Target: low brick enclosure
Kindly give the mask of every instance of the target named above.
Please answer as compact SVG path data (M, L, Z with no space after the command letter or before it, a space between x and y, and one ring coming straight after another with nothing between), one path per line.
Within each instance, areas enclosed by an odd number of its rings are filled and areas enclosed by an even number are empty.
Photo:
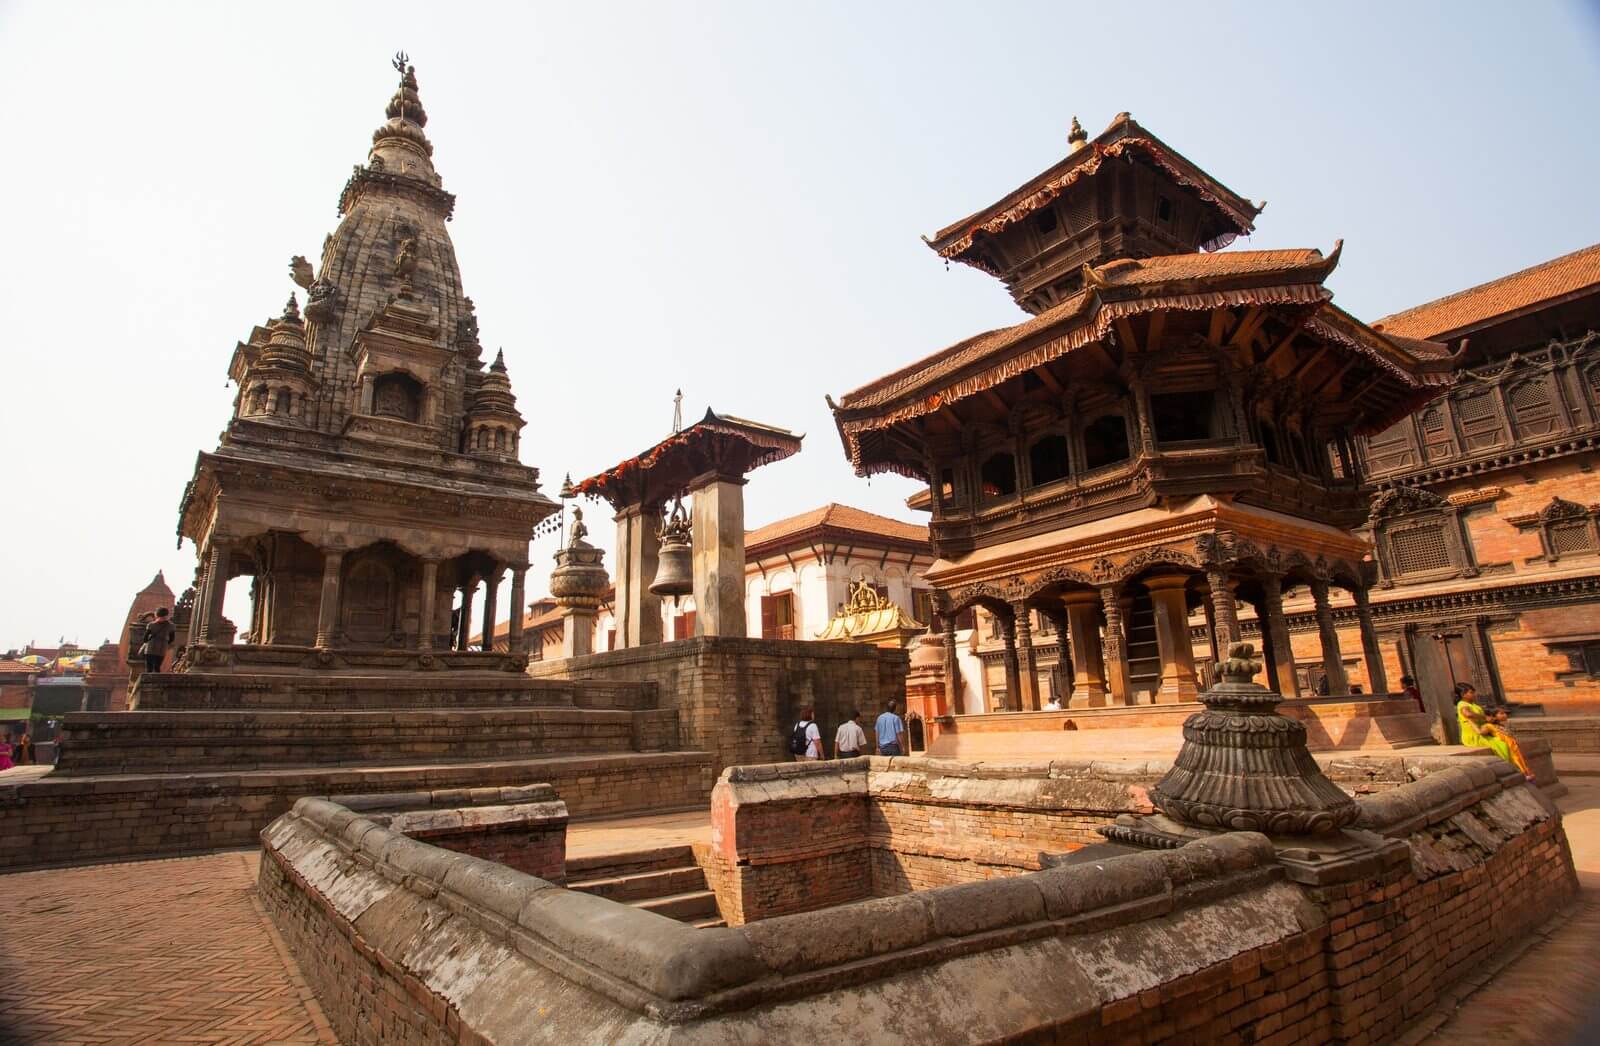
M481 788L331 797L329 801L358 813L377 824L406 837L497 864L564 886L566 879L566 832L569 811L550 784L536 784L517 788Z
M531 665L529 671L536 680L655 684L659 709L676 711L683 746L714 753L720 767L786 760L789 732L802 707L811 704L830 750L833 732L852 708L863 712L870 741L872 721L890 699L904 703L908 663L906 651L860 644L719 637L700 637Z
M1098 830L1123 814L1152 813L1148 790L1171 768L1168 760L1060 760L1040 764L966 763L913 757L842 760L728 768L712 792L712 842L696 852L729 925L967 881L1013 876L1047 867L1055 856L1104 842ZM1319 760L1324 772L1347 792L1359 796L1376 794L1457 766L1502 762L1481 749L1431 749L1411 753L1323 755Z
M50 775L33 781L0 785L0 872L36 866L185 853L255 844L262 828L302 797L360 793L403 793L548 783L560 793L573 816L598 816L689 808L706 804L716 777L709 754L699 752L618 753L587 756L377 768L312 769L73 778Z
M1516 717L1509 722L1509 727L1526 754L1530 744L1543 744L1560 753L1586 754L1600 753L1600 714L1584 716Z
M1440 1001L1448 989L1575 898L1577 882L1559 815L1542 794L1497 760L1465 760L1361 801L1358 827L1321 844L1329 859L1319 864L1300 843L1249 833L1224 833L1167 851L1132 851L1101 843L1037 871L884 897L732 927L701 929L405 837L334 803L305 800L263 832L260 896L345 1042L815 1042L824 1029L881 1029L896 1037L971 1041L1193 1041L1370 1042L1394 1037Z

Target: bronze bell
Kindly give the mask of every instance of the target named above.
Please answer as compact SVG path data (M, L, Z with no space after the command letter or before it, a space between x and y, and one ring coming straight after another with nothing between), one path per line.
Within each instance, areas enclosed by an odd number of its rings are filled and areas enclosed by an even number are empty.
M648 589L655 596L675 598L693 593L692 552L690 538L690 525L679 501L671 517L661 528L657 572Z

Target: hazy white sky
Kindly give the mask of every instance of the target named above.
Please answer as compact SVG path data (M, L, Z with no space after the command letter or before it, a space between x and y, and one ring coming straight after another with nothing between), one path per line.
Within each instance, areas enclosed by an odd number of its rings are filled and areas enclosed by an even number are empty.
M488 350L503 347L525 417L523 460L542 469L547 492L646 447L668 432L673 388L683 386L689 416L708 406L808 433L803 454L754 474L746 498L752 527L833 500L908 519L909 480L853 478L823 401L948 343L1022 318L997 281L961 266L949 271L917 238L987 203L1062 156L1073 113L1093 135L1124 109L1242 195L1271 201L1247 247L1347 245L1331 284L1343 306L1370 319L1600 240L1593 185L1599 167L1600 19L1591 3L1166 4L1084 3L94 4L0 2L1 304L0 427L7 484L0 519L0 646L114 637L133 593L160 567L179 591L193 574L193 546L174 549L175 510L198 449L213 447L233 401L224 374L235 341L282 308L290 255L317 256L351 165L361 162L396 78L387 60L403 47L416 64L439 172L459 199L451 231ZM551 538L534 547L535 564L549 563Z

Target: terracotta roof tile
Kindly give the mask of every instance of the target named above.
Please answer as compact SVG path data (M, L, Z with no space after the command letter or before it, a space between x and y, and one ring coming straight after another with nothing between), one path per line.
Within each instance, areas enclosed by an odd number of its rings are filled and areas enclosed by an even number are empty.
M28 673L37 674L43 672L43 666L38 666L9 659L0 659L0 674Z
M849 506L830 503L816 509L780 520L746 533L745 546L749 549L821 528L828 528L864 534L874 534L898 541L924 543L929 541L928 527L896 520Z
M1433 338L1455 334L1504 314L1600 285L1600 244L1596 244L1524 270L1475 286L1375 321L1372 326L1391 336Z

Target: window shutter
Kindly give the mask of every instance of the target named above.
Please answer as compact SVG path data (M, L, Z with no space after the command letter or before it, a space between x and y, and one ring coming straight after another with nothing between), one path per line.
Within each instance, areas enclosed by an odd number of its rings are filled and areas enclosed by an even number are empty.
M776 612L773 596L763 594L760 598L761 616L761 634L763 639L771 639L776 638Z

